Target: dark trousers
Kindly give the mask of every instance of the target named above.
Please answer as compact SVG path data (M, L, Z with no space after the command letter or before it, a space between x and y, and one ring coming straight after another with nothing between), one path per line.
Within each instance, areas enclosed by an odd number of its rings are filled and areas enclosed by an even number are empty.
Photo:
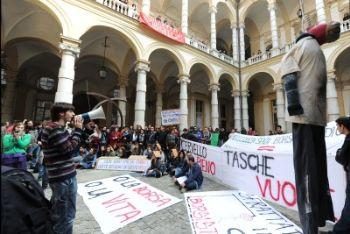
M295 177L295 181L297 193L297 202L299 215L303 231L304 234L318 234L318 227L324 226L326 220L334 221L334 217L333 206L330 194L327 173L327 160L325 141L325 129L323 126L319 126L306 124L299 124L293 123L293 154Z
M349 174L350 172L346 172L348 173L347 178L348 178L347 182L346 193L346 198L344 208L343 208L341 216L337 223L335 225L333 231L334 234L346 234L350 233L350 176Z

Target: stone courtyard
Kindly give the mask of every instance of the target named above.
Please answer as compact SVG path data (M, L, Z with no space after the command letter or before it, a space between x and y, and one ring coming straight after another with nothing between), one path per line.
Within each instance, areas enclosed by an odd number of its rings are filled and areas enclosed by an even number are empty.
M168 176L164 176L160 178L153 178L145 177L140 173L124 171L92 170L77 170L78 175L77 176L78 183L82 183L121 175L128 174L154 187L182 200L182 201L164 209L142 218L112 233L139 234L139 233L160 234L166 233L173 234L191 234L191 228L184 200L183 201L184 195L179 191L178 187L173 184L172 179ZM76 218L74 224L74 233L81 234L97 234L102 233L98 223L96 221L85 204L81 196L77 194L77 209ZM205 178L202 187L200 191L209 191L230 190L234 189L207 178ZM297 212L285 208L269 202L273 207L293 222L299 226L300 224ZM51 195L51 190L46 188L45 192L48 199Z

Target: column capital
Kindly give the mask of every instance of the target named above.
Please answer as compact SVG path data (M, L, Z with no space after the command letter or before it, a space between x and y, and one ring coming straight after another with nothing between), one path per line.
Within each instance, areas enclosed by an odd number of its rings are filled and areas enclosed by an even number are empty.
M241 29L245 29L245 25L242 21L239 25L240 30Z
M249 95L249 90L242 90L242 97L248 97Z
M274 83L273 85L273 89L276 91L283 91L284 89L283 83Z
M220 84L216 83L212 83L210 84L209 85L209 91L214 91L212 90L216 91L220 91Z
M177 83L181 84L179 83L184 83L188 84L192 81L189 79L189 75L182 74L178 76L179 78L177 81Z
M135 71L137 72L141 70L142 71L144 71L149 72L150 70L150 62L145 60L137 60L135 63Z
M214 5L213 5L209 7L209 13L217 13L217 7Z
M240 92L237 88L236 90L232 90L231 93L232 96L235 97L239 97L240 96Z
M163 93L164 89L164 84L162 83L158 83L160 84L156 84L156 92L159 93Z
M79 57L80 49L81 40L79 40L72 38L61 35L61 40L59 44L59 46L60 50L65 51L69 51Z
M237 22L235 21L231 21L231 25L230 23L231 27L232 31L233 30L237 29Z
M336 80L336 72L333 68L332 70L327 71L327 79L331 79Z
M118 78L118 85L121 86L127 86L128 84L128 77L123 75L120 75Z
M268 9L269 11L276 10L276 0L268 0Z

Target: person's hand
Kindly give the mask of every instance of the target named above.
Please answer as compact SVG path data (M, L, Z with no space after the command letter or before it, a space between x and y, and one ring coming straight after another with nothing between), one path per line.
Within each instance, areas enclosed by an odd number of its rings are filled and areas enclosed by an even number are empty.
M74 116L73 120L73 124L75 128L83 129L81 128L83 128L83 120L81 116Z

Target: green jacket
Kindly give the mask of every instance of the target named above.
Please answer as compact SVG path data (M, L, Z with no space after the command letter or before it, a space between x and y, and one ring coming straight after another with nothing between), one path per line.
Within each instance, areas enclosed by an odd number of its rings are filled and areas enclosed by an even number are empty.
M15 139L13 135L11 134L5 134L2 140L4 154L24 153L26 153L26 150L29 145L31 142L31 135L29 134L25 134L21 137L19 139Z
M219 140L219 134L218 132L214 132L212 133L211 134L211 139L210 137L211 143L211 145L214 146L218 146Z

